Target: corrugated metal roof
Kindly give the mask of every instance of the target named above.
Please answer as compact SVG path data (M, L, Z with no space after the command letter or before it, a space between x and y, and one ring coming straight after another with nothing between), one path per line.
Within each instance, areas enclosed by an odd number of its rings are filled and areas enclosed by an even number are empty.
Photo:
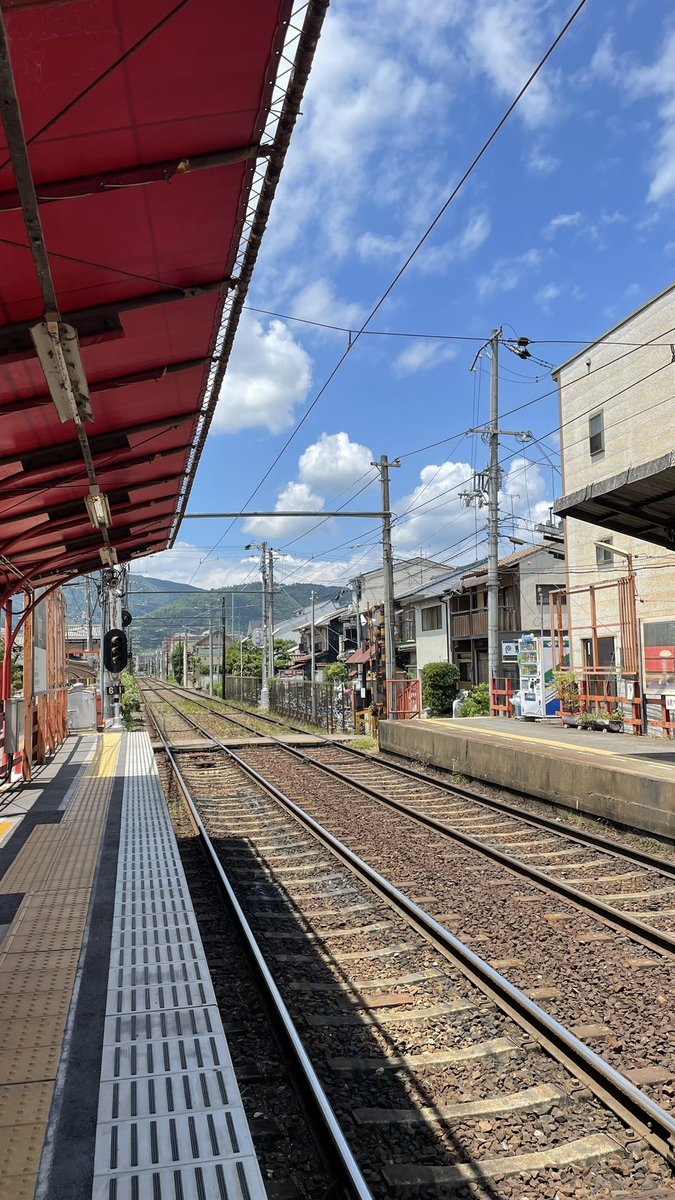
M619 473L562 498L554 503L554 512L563 517L571 517L670 549L675 551L675 450L666 455Z
M15 3L4 6L11 59L54 288L63 320L77 329L95 419L84 422L100 490L108 497L113 519L109 537L120 561L166 547L190 482L215 401L209 383L221 343L216 341L223 309L237 286L238 255L258 163L270 152L261 148L292 5L291 0L208 0L169 8L159 0L89 0L85 3ZM83 502L90 487L73 421L60 422L35 353L28 327L44 319L45 303L24 222L8 142L2 129L0 143L0 595L23 585L43 586L101 566L102 532L92 526Z

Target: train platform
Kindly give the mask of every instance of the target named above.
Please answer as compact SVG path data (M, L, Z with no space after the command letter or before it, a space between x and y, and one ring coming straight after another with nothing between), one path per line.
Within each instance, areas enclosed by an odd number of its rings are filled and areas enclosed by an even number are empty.
M601 733L565 728L554 722L528 722L497 717L425 719L379 723L380 749L547 801L675 841L675 744L668 740L624 734Z
M146 733L70 736L54 758L29 786L0 793L0 1200L151 1200L262 1197L266 1195L242 1104L172 826Z

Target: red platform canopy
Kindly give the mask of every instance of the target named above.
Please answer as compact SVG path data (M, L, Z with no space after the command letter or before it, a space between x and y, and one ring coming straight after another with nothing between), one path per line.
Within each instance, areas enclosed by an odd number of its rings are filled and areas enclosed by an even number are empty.
M175 536L210 421L270 205L301 98L326 3L301 4L295 21L290 0L50 0L4 0L0 71L3 128L0 132L0 598L24 587L45 587L102 565L165 548ZM61 421L29 328L49 317L51 294L59 310L49 329L76 329L93 419ZM112 522L95 523L84 499L98 493L106 498Z

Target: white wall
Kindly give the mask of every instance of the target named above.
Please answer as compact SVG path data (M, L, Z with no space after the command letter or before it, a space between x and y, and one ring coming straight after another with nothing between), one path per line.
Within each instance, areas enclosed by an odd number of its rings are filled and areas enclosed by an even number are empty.
M437 600L426 604L415 605L416 649L417 675L421 678L422 669L427 662L448 662L447 617L447 605ZM426 608L433 607L439 603L441 607L442 623L441 629L424 631L422 627L422 611Z
M658 457L675 446L675 406L672 401L673 373L670 344L675 326L675 287L632 316L558 371L561 403L561 445L563 464L563 494L568 494ZM615 556L613 564L598 568L595 542L610 539L617 548L633 554L637 580L639 619L675 618L675 555L664 548L574 519L565 520L569 586L604 582L627 574L626 558ZM615 631L619 619L615 589L597 592L598 622L609 636ZM604 417L604 450L599 455L590 455L588 431L589 415L601 409ZM591 618L587 595L570 599L572 626L586 626ZM580 641L589 631L580 628L574 639L574 662L580 662Z

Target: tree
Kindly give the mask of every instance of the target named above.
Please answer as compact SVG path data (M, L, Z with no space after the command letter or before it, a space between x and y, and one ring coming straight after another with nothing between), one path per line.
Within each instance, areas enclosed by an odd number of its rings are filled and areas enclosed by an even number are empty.
M11 677L11 685L13 693L21 690L23 686L23 666L17 661L18 657L22 650L22 646L15 642L12 658ZM0 669L2 669L5 653L5 647L4 638L0 636Z
M425 665L422 670L422 686L423 704L430 712L432 716L447 716L452 715L452 707L459 688L459 669L456 664L444 662L432 662Z
M178 644L174 648L171 655L171 662L173 678L179 685L183 683L183 656L184 652L182 644Z
M240 644L228 646L226 654L226 669L228 675L240 675L258 677L262 676L262 649L256 647L250 639L246 639Z
M336 662L328 665L324 670L324 677L325 681L339 683L346 682L350 676L347 668L344 663Z
M290 664L290 650L297 644L291 639L276 639L274 644L275 648L275 668L278 670L286 669Z

